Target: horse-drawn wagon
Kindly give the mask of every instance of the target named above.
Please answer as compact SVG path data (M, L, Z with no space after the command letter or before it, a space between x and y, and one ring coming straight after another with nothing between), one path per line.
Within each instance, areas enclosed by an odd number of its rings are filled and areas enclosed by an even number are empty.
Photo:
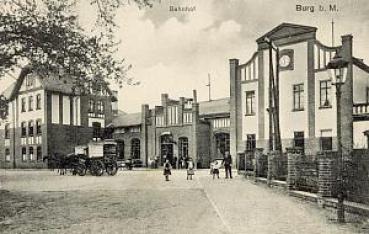
M102 176L105 170L108 175L114 175L118 172L117 155L117 144L112 140L105 140L103 141L92 141L85 145L80 145L75 147L74 152L67 155L56 154L54 155L45 157L44 160L47 160L49 167L53 168L57 168L60 174L65 174L65 170L70 170L74 175L77 174L81 176L85 176L88 170L92 175L97 176Z
M115 175L118 169L117 160L117 153L116 149L117 145L115 141L109 140L97 142L94 141L90 142L86 145L82 146L75 146L75 154L79 160L79 164L75 170L77 174L81 176L85 175L87 170L90 170L91 175L100 176L106 171L108 175Z

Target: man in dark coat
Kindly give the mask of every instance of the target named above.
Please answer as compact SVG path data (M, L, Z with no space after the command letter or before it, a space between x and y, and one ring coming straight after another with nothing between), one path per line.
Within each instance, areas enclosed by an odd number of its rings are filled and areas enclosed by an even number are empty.
M223 161L223 162L225 169L225 173L226 177L225 177L226 179L231 178L231 179L233 178L232 175L232 157L228 151L226 151L225 154Z

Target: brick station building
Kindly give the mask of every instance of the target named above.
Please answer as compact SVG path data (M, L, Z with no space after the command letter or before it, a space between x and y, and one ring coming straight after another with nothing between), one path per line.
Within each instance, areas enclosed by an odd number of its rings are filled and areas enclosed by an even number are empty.
M114 129L113 138L118 142L119 156L122 159L140 159L147 167L156 158L162 163L164 160L164 155L174 163L174 159L186 158L190 157L194 159L198 167L209 167L210 161L216 158L223 158L224 151L229 151L229 126L230 122L229 107L229 98L200 102L197 101L196 90L191 98L186 98L182 97L177 100L170 99L167 94L161 94L161 105L150 108L147 104L142 105L142 111L138 113L122 114L113 119L112 126Z
M341 36L342 44L332 48L323 44L316 38L317 28L313 27L286 23L282 23L256 40L257 49L248 61L242 63L237 59L230 59L230 108L231 124L230 128L231 154L242 154L247 149L261 148L267 151L269 136L269 114L267 110L269 99L268 91L269 83L269 48L266 38L272 41L279 49L279 59L272 53L274 66L277 60L279 64L279 109L280 129L283 149L291 147L302 148L307 155L314 155L320 151L337 149L337 117L335 88L326 71L326 66L336 53L349 62L346 82L342 87L342 141L344 149L353 149L368 148L369 142L369 66L353 55L353 37L349 35Z
M107 125L111 123L113 117L117 112L117 99L113 93L109 88L100 86L91 87L90 94L82 94L73 89L72 79L65 75L48 75L48 77L37 74L27 67L23 69L17 81L5 90L3 94L9 101L8 117L4 120L0 120L0 167L5 168L35 168L44 167L43 156L54 154L66 154L74 152L74 146L88 143L94 137L99 137L100 133Z

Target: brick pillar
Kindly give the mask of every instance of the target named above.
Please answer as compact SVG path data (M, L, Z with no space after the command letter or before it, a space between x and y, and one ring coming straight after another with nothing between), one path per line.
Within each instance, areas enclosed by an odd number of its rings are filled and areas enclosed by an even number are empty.
M301 163L302 159L302 155L291 152L289 152L287 153L288 161L288 167L287 184L288 190L296 190L298 189L297 185L297 181L299 177L299 164Z
M275 162L274 163L275 159L275 155L276 156L273 151L268 153L267 162L268 166L267 175L267 184L269 185L274 178L275 177L274 173L275 169L275 164L274 166Z
M336 154L330 153L319 154L318 165L318 196L322 198L327 197L332 197L334 194L334 189L336 181L335 170Z

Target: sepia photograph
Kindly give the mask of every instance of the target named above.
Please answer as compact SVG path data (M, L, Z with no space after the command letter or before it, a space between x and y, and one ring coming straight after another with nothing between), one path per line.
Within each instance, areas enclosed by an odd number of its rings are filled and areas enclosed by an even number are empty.
M247 234L369 234L369 1L361 0L65 0L0 0L0 234L44 233L201 234L209 233Z

